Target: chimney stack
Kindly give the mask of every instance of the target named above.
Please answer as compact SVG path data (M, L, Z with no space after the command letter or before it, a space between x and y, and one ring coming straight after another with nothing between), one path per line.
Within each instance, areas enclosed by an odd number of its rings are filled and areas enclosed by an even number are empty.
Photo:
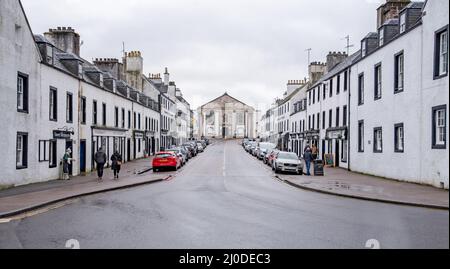
M346 59L348 55L344 52L329 52L329 54L327 56L327 71L329 71L337 65Z
M168 86L170 81L170 75L168 71L168 70L167 66L165 69L164 78L164 85Z
M312 62L309 66L309 80L311 84L313 84L319 80L325 73L327 68L327 64L326 63L316 62Z
M59 49L66 52L76 54L74 55L80 56L80 35L71 27L57 27L57 29L49 29L49 31L44 34L45 38L49 40L52 43Z
M411 2L410 0L386 0L386 3L380 6L377 10L377 29L383 25L387 20L398 18L399 14L399 12Z

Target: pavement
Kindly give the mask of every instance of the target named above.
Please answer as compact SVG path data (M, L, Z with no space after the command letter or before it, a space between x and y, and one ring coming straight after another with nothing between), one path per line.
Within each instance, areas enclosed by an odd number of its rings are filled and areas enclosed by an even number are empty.
M104 173L104 178L102 182L98 182L96 172L83 176L71 177L71 180L57 180L21 186L0 191L0 218L5 218L28 212L66 200L88 195L131 187L158 182L169 178L171 174L165 173L150 173L152 157L146 158L123 164L122 167L119 180L113 180L113 171L109 168L105 168Z
M352 172L339 168L325 168L325 176L304 176L281 174L276 177L290 185L306 190L315 191L327 194L379 202L389 203L449 210L449 191L428 186L393 180Z
M60 206L18 218L0 220L0 249L64 249L67 241L75 238L83 249L238 249L365 249L368 242L377 241L382 249L449 249L449 211L360 200L302 190L276 180L272 171L261 162L244 152L236 141L222 142L218 141L167 180L160 183L81 197Z

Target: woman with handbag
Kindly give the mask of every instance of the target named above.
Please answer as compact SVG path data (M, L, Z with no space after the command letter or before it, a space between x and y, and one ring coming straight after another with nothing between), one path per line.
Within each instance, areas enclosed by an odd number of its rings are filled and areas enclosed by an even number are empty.
M116 151L111 157L112 165L112 169L114 172L114 179L119 179L119 175L122 163L122 157L118 151Z

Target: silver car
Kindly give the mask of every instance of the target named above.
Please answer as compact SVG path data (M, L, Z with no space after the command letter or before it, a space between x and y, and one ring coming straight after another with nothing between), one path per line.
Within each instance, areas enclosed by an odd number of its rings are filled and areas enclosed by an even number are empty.
M288 152L279 152L273 161L273 165L272 168L275 173L285 172L289 172L296 173L300 175L303 175L303 165L296 153Z
M256 153L256 157L261 160L263 160L267 154L268 153L272 150L276 148L276 145L271 143L259 143L259 147L257 149Z

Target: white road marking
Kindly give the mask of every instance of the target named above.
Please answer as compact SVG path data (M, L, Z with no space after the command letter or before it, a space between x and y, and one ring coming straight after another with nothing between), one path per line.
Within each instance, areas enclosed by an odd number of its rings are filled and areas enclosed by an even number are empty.
M224 149L223 164L223 176L226 177L226 144L227 146L226 142L224 145Z

